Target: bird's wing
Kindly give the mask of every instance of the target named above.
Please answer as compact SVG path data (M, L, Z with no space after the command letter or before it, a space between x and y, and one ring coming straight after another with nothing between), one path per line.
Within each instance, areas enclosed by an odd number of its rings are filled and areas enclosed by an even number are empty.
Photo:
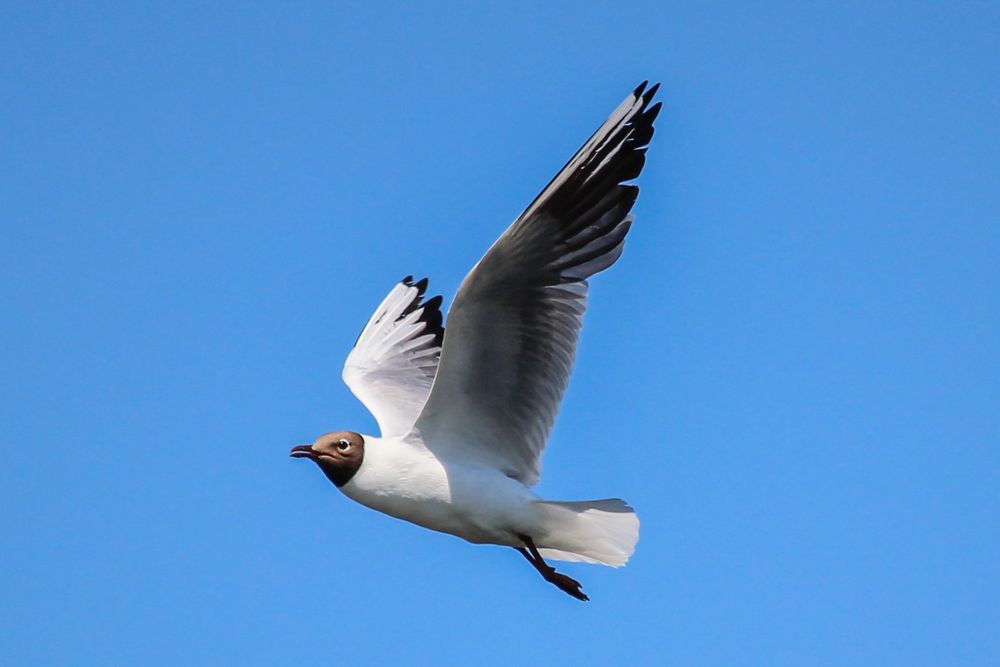
M437 370L443 334L440 295L422 302L427 285L427 278L414 283L409 275L394 287L378 307L361 333L347 358L342 375L347 386L372 414L378 423L382 436L402 435L409 431L425 403Z
M645 82L629 95L541 193L495 243L464 280L450 309L439 368L430 396L414 427L435 455L488 464L529 485L539 480L540 458L568 382L587 299L589 277L613 264L619 258L632 218L629 214L639 192L637 186L621 184L639 176L660 104L651 105L657 85L645 92Z

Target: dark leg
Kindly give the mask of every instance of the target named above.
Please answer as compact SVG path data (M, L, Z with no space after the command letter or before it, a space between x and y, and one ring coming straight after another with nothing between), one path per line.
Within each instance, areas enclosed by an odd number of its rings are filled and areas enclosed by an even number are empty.
M523 541L527 548L521 547L514 548L530 562L546 581L552 583L565 592L581 601L589 601L588 596L582 592L580 583L568 576L558 572L554 568L547 564L538 552L531 537L521 535L517 536Z

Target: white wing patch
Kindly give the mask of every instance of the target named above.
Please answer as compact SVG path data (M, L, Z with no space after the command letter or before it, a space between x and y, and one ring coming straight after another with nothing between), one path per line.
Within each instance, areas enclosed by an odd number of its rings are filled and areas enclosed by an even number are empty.
M415 283L409 275L393 288L379 306L361 333L346 361L342 375L344 381L356 397L366 406L378 423L382 437L405 434L410 430L426 401L438 367L443 334L440 296L421 301L427 286L426 278Z

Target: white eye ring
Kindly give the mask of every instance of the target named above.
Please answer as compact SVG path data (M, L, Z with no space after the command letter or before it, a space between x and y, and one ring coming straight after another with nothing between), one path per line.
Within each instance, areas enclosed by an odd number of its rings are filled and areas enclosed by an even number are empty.
M351 443L345 439L341 439L337 445L337 450L344 452L348 451L351 447Z

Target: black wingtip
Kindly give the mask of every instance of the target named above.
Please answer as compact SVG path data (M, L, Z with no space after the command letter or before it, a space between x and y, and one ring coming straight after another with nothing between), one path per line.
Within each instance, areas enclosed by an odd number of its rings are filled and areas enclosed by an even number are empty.
M443 325L443 315L440 310L443 300L442 295L436 295L422 304L423 311L421 318L425 323L426 327L425 332L434 334L434 343L437 347L441 347L443 343L444 328Z
M399 316L400 320L419 308L423 310L420 319L426 326L425 332L434 334L434 342L439 348L442 344L444 331L443 322L443 315L440 310L444 297L437 295L425 301L421 300L429 284L429 279L425 277L415 282L411 274L402 279L401 283L409 287L415 287L418 291L417 297L412 300Z
M648 104L656 94L660 87L660 83L656 83L651 87L642 95L644 103Z
M426 333L430 333L434 334L434 344L439 347L444 343L444 315L441 314L441 303L444 299L439 293L439 295L425 301L423 306L424 312L421 318L427 325Z
M643 91L648 84L648 80L645 80L641 83L634 89L633 94L635 97L639 97L642 95Z
M428 278L425 277L418 281L414 282L414 279L412 275L406 275L400 282L408 287L416 287L418 290L418 295L422 296L425 292L428 285Z

